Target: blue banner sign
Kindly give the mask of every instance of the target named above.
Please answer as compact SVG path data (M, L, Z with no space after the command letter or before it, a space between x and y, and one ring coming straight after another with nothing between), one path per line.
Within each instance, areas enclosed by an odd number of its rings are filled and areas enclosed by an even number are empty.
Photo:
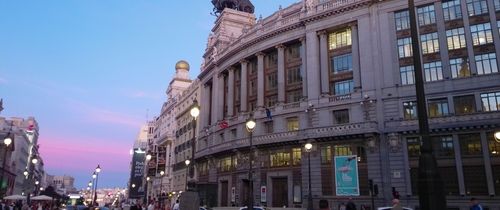
M360 196L359 189L359 180L358 173L357 156L335 156L334 161L335 176L336 190L336 196Z

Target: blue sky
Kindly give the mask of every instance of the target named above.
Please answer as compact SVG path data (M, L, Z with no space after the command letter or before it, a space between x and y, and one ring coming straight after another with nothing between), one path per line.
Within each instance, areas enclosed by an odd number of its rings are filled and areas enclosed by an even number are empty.
M34 116L40 124L40 148L47 172L56 175L74 175L77 188L84 187L90 179L93 170L99 163L103 168L98 185L104 187L126 186L129 173L129 151L142 123L146 121L147 112L150 118L157 115L165 98L165 90L175 70L174 65L179 59L186 59L191 65L191 77L197 76L208 36L215 20L210 14L213 7L209 0L43 0L2 0L0 4L0 96L4 101L3 117L23 117ZM278 9L280 5L287 6L299 0L254 0L256 15L268 16Z

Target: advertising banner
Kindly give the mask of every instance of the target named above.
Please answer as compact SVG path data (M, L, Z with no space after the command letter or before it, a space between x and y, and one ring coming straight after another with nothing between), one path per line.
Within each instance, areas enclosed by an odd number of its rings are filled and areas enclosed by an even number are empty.
M129 198L142 198L144 195L144 187L142 182L144 174L145 164L145 154L144 149L140 149L136 148L134 151L132 159L132 167L130 179L129 190Z
M334 161L335 176L336 190L336 196L360 196L359 189L359 180L358 173L357 156L335 156Z

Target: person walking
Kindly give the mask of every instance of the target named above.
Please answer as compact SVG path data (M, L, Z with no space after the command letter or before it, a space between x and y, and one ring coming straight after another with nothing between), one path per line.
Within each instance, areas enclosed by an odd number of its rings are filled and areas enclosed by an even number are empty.
M176 200L176 202L173 207L173 210L179 210L179 200Z
M399 199L393 199L392 202L393 205L391 209L394 210L403 210L403 208L401 206Z
M154 210L155 208L154 202L150 202L147 208L147 210Z
M483 208L479 203L477 199L473 197L473 198L470 199L471 205L470 210L483 210Z
M349 198L348 203L346 205L346 210L356 210L356 206L353 201L352 198Z

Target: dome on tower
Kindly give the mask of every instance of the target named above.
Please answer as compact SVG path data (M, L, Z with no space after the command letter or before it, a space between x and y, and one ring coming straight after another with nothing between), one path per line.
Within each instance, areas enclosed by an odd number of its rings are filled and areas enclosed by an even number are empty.
M175 66L176 71L177 70L180 69L184 69L189 70L190 67L188 62L183 60L181 60L177 62Z

